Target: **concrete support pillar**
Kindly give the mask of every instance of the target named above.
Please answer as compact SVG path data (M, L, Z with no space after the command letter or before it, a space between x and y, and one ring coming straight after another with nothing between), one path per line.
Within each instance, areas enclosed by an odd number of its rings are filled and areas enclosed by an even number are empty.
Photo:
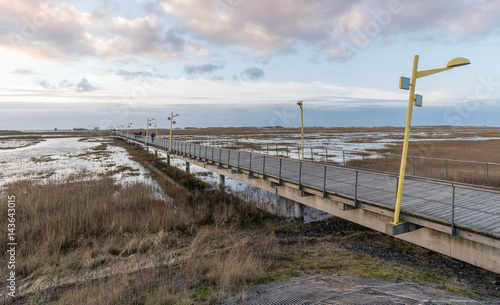
M219 188L222 190L226 189L225 188L225 176L221 174L219 174Z
M155 150L155 158L158 158L158 152L159 151Z
M170 165L170 156L168 153L167 158L167 163L169 167Z
M304 205L298 202L295 202L295 211L294 215L295 219L303 220L304 218Z
M185 163L186 169L186 173L190 173L190 163L188 162Z

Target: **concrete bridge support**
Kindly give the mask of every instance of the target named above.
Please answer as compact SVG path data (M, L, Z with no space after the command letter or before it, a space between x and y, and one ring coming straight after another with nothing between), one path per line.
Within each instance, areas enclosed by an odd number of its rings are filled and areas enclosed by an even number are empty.
M219 173L219 188L222 190L226 189L225 188L225 176Z
M185 164L186 169L186 173L190 173L190 163L186 161Z
M295 219L299 220L303 220L304 218L304 205L298 202L294 202L295 207L294 214Z

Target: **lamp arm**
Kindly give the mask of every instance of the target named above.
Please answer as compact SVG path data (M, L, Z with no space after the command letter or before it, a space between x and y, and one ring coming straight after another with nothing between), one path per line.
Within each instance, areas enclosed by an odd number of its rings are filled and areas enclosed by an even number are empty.
M419 71L416 73L416 78L419 78L434 74L454 68L452 67L444 67L446 68L433 69L429 70Z

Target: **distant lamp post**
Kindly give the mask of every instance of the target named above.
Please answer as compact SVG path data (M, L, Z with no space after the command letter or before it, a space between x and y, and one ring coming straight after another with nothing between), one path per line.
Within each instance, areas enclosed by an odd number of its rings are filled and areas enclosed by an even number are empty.
M121 125L119 125L116 127L121 129L120 136L123 136L123 127L125 126Z
M150 126L151 122L154 122L155 120L155 118L149 119L148 117L146 128L147 126L146 130L145 141L145 146L147 146L147 142L148 132L149 129L147 128Z
M133 123L128 123L127 126L127 140L129 136L129 128L132 124Z
M302 150L302 158L300 159L304 160L304 155L305 157L304 150L304 136L303 119L303 101L298 101L297 104L300 108L301 112L301 132Z
M407 156L411 122L413 106L422 107L422 95L415 95L416 79L451 69L455 67L471 64L468 59L461 57L453 59L447 63L446 67L442 68L421 71L417 71L419 55L415 55L414 60L411 80L405 77L400 77L400 89L410 90L408 107L405 131L404 142L401 160L400 172L399 177L397 195L394 218L392 225L398 225L402 223L399 218L400 214L401 203L406 166L406 162Z
M170 128L170 133L169 142L168 151L170 154L171 148L171 144L172 134L173 124L176 124L176 122L172 120L176 117L180 115L179 114L175 114L175 116L172 111L170 118L169 116L168 119L171 123Z

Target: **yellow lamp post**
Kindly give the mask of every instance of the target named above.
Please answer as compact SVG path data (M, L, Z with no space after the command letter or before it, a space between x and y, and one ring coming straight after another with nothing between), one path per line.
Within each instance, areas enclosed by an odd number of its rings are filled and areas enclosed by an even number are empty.
M414 59L411 82L408 78L401 77L400 82L400 89L410 90L405 132L403 149L402 153L400 171L394 217L392 225L396 225L401 224L399 217L400 215L401 203L406 166L408 147L413 106L421 106L422 100L421 96L415 94L416 79L451 69L455 67L471 64L469 60L461 57L453 59L447 63L446 67L442 68L421 71L417 71L419 55L415 55Z
M175 121L173 121L174 118L178 116L179 116L179 114L175 114L175 116L172 111L170 118L169 116L168 119L171 123L170 128L170 133L169 142L168 151L170 154L171 148L172 131L173 124L175 124Z
M303 121L303 101L298 101L297 104L300 107L301 111L301 132L302 150L302 160L304 160L304 138Z
M145 145L147 146L148 129L150 123L156 120L155 119L155 118L150 119L148 118L146 127L147 127L146 131L145 140Z
M127 138L128 140L129 132L129 128L132 124L133 123L128 123L127 126Z

